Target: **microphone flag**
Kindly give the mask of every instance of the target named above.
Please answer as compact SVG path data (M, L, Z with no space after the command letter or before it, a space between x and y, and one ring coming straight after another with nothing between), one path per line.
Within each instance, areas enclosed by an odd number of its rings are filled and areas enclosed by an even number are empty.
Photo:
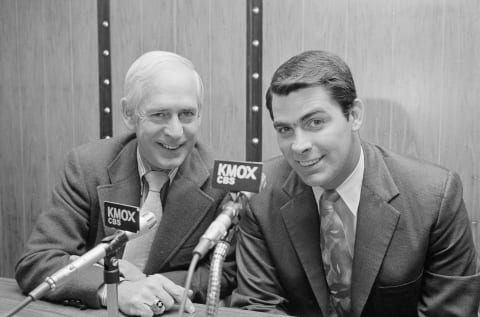
M106 201L104 203L104 216L105 226L115 228L123 231L127 231L135 233L140 230L140 213L138 207Z
M238 192L242 191L255 193L259 193L262 177L262 173L263 163L259 162L233 161L215 160L214 165L212 181L212 187L222 189L226 189L232 192Z

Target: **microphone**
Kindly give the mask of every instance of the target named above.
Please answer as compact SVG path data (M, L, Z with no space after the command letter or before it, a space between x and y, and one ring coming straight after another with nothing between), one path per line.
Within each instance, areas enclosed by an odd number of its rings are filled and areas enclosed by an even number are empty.
M238 194L237 197L233 197L236 201L228 201L222 206L222 210L215 220L212 222L200 239L197 245L193 251L194 254L198 254L201 258L222 238L226 235L232 223L237 217L240 211L245 208L245 201L238 203L239 197L242 194L247 200L257 193L265 186L266 178L262 171L263 164L255 162L231 161L223 161L215 160L212 182L212 187L217 188L227 189L234 193Z
M73 273L93 264L107 255L118 250L120 248L127 242L136 238L144 234L153 228L157 221L153 213L147 212L139 216L139 230L136 232L118 231L111 236L104 238L102 242L89 251L46 278L45 281L38 286L28 294L34 301L44 296L47 291L55 289L55 288L68 280L68 279Z

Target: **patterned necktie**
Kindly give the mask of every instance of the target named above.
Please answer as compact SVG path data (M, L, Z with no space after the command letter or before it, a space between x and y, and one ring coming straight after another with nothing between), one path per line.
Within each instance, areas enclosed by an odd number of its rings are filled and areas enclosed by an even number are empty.
M145 178L148 183L149 190L145 200L140 210L140 214L147 212L152 212L155 216L157 220L157 225L145 234L133 240L129 241L126 245L123 258L132 263L143 270L149 255L151 246L163 213L162 204L160 194L162 187L166 184L169 179L168 175L164 172L156 171L150 171L145 176Z
M350 292L351 284L352 262L353 257L349 248L345 229L344 225L335 208L348 208L335 190L326 190L320 198L321 243L322 257L326 278L330 291L330 303L333 310L329 316L348 316L350 311Z

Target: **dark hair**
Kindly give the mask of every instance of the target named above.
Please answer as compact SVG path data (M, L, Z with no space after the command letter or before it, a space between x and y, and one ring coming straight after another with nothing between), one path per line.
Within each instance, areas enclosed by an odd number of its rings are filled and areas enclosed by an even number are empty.
M323 51L306 51L291 58L284 63L275 71L266 94L266 106L269 111L271 119L273 120L272 103L272 94L285 96L294 91L305 88L319 86L324 88L330 93L332 98L339 104L344 114L348 119L349 112L356 97L356 91L354 82L348 65L338 56L329 52Z

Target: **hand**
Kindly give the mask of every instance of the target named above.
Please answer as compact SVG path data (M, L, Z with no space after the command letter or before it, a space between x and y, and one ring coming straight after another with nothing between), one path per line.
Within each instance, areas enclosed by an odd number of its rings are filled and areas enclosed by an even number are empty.
M131 263L125 260L121 259L118 260L120 274L122 275L125 280L134 281L140 280L145 278L146 276L138 267Z
M120 283L118 290L119 307L122 312L128 315L148 316L149 317L153 315L153 313L149 306L153 304L158 299L162 301L167 311L171 309L175 303L180 304L183 296L184 288L174 283L170 280L160 274L155 274L136 281L130 281L126 280ZM188 297L185 308L186 313L193 313L195 309L191 301ZM189 291L189 296L192 296L193 292Z

